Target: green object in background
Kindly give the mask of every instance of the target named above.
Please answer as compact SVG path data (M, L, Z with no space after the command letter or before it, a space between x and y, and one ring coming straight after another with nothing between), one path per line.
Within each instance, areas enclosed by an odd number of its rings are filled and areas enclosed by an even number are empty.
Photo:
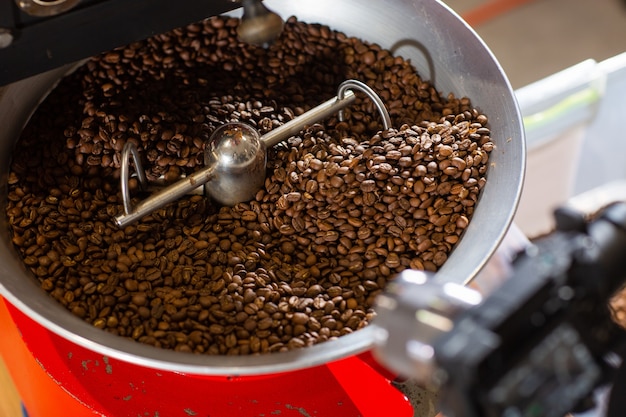
M531 115L523 117L524 126L528 129L533 129L544 126L566 115L576 109L589 106L599 101L602 95L594 88L587 88L568 96L559 102L543 111L535 113Z

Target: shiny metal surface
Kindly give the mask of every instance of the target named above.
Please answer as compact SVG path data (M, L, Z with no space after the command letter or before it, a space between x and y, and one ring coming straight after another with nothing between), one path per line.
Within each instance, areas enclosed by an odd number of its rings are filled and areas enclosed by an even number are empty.
M261 137L261 141L268 147L272 147L281 141L301 131L304 127L325 119L333 114L338 113L339 120L343 120L343 110L355 101L356 97L350 89L356 89L366 94L374 103L383 121L383 125L386 130L391 126L390 116L381 98L368 86L364 83L357 80L345 80L338 88L337 96L328 100L294 119L272 130Z
M194 190L200 185L206 183L215 177L216 166L212 165L203 168L150 196L150 197L143 200L133 207L127 194L128 188L127 176L121 176L121 183L127 186L121 186L124 197L124 213L115 217L114 220L118 227L124 227L136 221L158 209L180 198ZM125 146L124 150L129 149L130 141ZM140 167L139 172L142 172Z
M315 107L303 114L261 136L257 130L244 123L236 122L224 124L214 131L206 144L205 153L204 168L201 169L143 200L134 207L130 205L128 162L132 155L141 187L147 190L148 186L136 147L132 142L127 142L123 150L120 180L124 209L124 213L115 217L115 222L119 227L123 227L178 199L203 185L206 195L226 206L233 206L237 203L252 200L264 184L267 164L267 149L300 132L306 127L325 119L339 111L339 120L342 120L342 110L355 101L356 97L350 88L362 91L373 101L383 120L384 129L389 129L391 125L390 116L379 96L367 85L357 80L347 80L339 85L337 96Z
M144 168L143 170L140 156L136 146L133 142L129 141L124 146L121 156L122 161L120 169L120 190L122 195L124 212L128 215L133 212L133 209L131 200L129 180L130 178L130 169L129 160L132 158L140 188L143 192L147 189L148 185L147 179Z
M374 330L375 343L373 353L388 367L398 374L414 380L429 389L437 390L442 381L439 368L435 358L435 343L438 338L451 331L456 317L469 308L478 305L482 300L480 293L466 286L451 282L438 282L432 279L433 274L421 271L405 270L390 283L384 293L377 298L376 305L377 315L371 326Z
M253 127L242 123L228 123L217 128L209 140L205 148L205 169L213 167L215 171L215 177L205 183L205 193L222 204L232 206L239 202L251 200L264 184L267 160L266 147L259 134Z
M337 100L338 101L344 100L350 91L349 88L355 88L367 94L367 95L373 102L383 121L383 128L386 130L392 127L390 116L382 99L365 83L357 80L347 80L340 85L338 89ZM344 120L343 109L340 109L338 115L339 122Z
M367 3L357 0L266 0L267 6L285 18L295 14L300 21L324 23L333 28L378 44L410 59L425 79L430 79L443 94L451 92L459 97L466 96L489 117L492 134L496 147L490 156L488 178L469 228L435 279L464 283L472 279L493 253L505 235L517 206L522 186L525 163L525 142L520 113L511 87L499 64L481 40L454 12L436 0L382 0ZM369 350L374 337L370 326L352 334L308 348L278 354L240 357L216 357L188 354L154 348L103 332L77 318L43 292L29 275L13 249L9 233L0 233L0 293L12 304L45 327L67 339L99 354L148 367L193 374L216 375L253 375L295 370L329 362ZM67 69L60 69L9 85L0 99L0 152L0 202L6 199L7 169L14 143L39 101ZM6 232L6 219L2 214L0 222Z
M259 0L242 0L243 12L240 25L237 30L240 41L252 44L263 45L270 43L276 39L282 31L284 26L284 20L276 13L270 10Z

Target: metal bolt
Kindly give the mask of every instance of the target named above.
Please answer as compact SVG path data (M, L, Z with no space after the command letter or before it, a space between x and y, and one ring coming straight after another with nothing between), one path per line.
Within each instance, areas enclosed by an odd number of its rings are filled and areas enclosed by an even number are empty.
M0 49L5 48L12 44L14 37L10 29L4 28L0 28Z

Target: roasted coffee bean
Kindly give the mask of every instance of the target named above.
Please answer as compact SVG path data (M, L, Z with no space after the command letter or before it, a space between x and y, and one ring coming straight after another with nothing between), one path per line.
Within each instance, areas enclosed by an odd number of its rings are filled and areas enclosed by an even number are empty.
M283 35L268 49L258 48L238 42L235 18L216 17L94 57L60 82L35 112L18 141L9 174L6 212L14 245L43 288L71 312L108 332L163 348L207 354L242 355L288 350L323 342L365 327L373 317L372 301L394 275L405 268L435 271L441 266L471 220L479 192L485 184L489 153L494 149L487 117L474 109L469 99L440 95L432 84L421 79L409 62L379 47L321 26L288 19ZM252 201L222 208L200 196L186 196L120 231L111 219L123 209L119 186L120 153L126 140L135 143L144 159L149 181L162 177L171 182L198 169L203 163L204 144L215 128L226 122L243 121L266 133L335 95L338 84L351 77L368 83L384 100L392 118L392 128L384 131L367 98L357 97L340 123L335 116L309 127L268 151L267 181ZM132 195L140 198L137 181L131 180Z

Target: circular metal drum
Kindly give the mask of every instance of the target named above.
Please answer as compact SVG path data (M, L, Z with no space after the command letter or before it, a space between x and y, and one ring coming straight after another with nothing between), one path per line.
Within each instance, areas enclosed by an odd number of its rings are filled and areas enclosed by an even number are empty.
M347 403L357 395L367 398L369 390L381 386L366 382L374 365L367 355L373 339L368 327L345 336L310 347L282 353L234 357L187 354L148 346L102 331L76 317L41 290L14 250L3 214L4 231L0 235L0 290L23 337L36 359L60 385L95 412L104 415L212 415L269 415L282 409L282 415L334 415L322 403L329 402L333 408L344 406L342 415L368 415L358 407L350 408ZM380 45L410 60L424 79L431 81L438 91L469 98L489 119L495 149L491 154L487 181L468 228L435 279L468 283L489 259L503 238L512 220L522 188L525 163L525 146L522 122L513 91L502 69L487 47L468 25L446 6L435 0L381 0L365 4L358 0L266 0L265 4L285 18L293 15L303 22L324 24L334 29ZM3 212L7 193L7 171L13 147L25 123L45 95L66 72L65 67L8 86L0 98L0 158L3 174L0 189ZM308 398L308 405L282 397L290 395ZM349 380L353 380L354 388L345 388Z

